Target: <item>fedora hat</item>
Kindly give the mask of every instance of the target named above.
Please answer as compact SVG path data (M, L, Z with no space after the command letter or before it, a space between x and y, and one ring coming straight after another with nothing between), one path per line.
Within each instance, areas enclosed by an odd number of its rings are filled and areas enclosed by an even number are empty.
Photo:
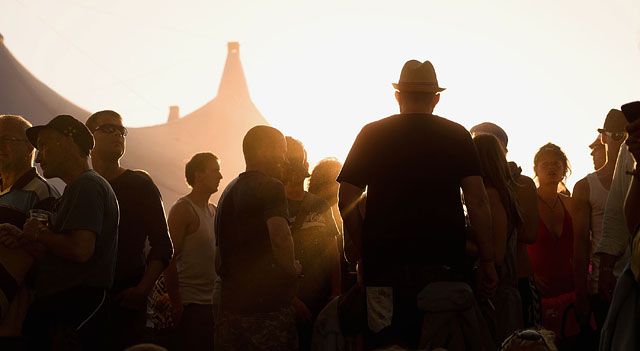
M438 86L437 77L433 65L428 60L423 63L416 60L411 60L406 62L402 69L398 83L392 83L393 87L399 91L414 92L440 92L446 89Z

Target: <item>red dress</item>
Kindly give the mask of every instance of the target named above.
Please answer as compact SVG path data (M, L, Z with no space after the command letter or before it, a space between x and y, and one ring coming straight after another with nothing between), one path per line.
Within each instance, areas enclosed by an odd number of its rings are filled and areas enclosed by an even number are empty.
M572 258L573 256L573 228L571 216L560 200L564 210L564 217L562 233L559 239L554 236L546 226L542 219L539 220L538 236L535 243L527 246L528 252L531 262L537 287L540 293L542 298L550 298L574 291Z

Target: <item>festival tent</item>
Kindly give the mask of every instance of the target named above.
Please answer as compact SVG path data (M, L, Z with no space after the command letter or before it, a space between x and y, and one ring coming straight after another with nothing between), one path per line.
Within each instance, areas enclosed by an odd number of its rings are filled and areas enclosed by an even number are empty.
M228 53L217 96L203 106L182 118L177 117L174 108L167 123L147 127L129 128L126 153L122 160L123 167L146 170L151 175L161 192L165 203L169 207L182 195L190 191L185 182L184 169L186 161L195 153L209 150L219 157L224 178L221 183L219 194L227 183L245 169L242 153L242 138L252 126L268 123L254 105L250 97L239 54L239 44L231 41L228 45ZM0 92L0 114L15 114L22 115L35 125L47 123L50 119L59 114L70 114L81 120L86 119L90 113L67 100L40 81L18 62L5 45L0 35L0 76L2 80L2 88ZM127 116L123 116L126 125Z

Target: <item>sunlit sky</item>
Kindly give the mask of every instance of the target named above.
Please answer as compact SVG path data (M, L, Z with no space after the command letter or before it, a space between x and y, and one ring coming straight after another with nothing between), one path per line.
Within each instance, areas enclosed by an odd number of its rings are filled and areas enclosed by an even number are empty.
M254 103L271 124L306 143L312 165L324 156L335 156L343 160L362 125L397 112L391 83L397 81L402 64L408 59L430 60L435 66L441 86L447 87L435 112L468 127L487 120L501 125L510 136L509 157L523 166L525 174L532 175L532 158L538 148L550 140L564 148L574 168L568 183L570 187L593 168L588 148L609 109L640 98L640 0L578 1L563 0L405 1L359 1L337 0L312 1L110 0L0 0L0 29L7 47L33 74L62 95L89 111L109 108L121 112L128 126L144 126L165 122L169 105L179 105L183 116L215 97L225 60L228 40L241 42L241 59Z

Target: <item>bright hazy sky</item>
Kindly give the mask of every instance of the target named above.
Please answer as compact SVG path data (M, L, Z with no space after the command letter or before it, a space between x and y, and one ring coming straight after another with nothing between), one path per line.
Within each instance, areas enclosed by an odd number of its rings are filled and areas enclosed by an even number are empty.
M521 164L526 174L532 175L532 157L539 147L549 141L559 144L567 153L575 171L568 181L570 186L593 169L588 148L609 109L640 98L640 0L581 0L359 1L337 0L312 1L110 0L0 0L0 29L6 45L21 62L43 82L88 111L110 108L121 112L130 127L164 123L170 105L179 105L183 116L215 97L226 56L226 42L239 40L241 59L254 103L271 124L306 143L312 165L322 157L335 156L343 160L362 125L397 112L391 83L397 81L402 64L408 59L430 60L435 66L441 86L446 87L435 113L469 127L488 120L501 125L510 136L509 158Z

